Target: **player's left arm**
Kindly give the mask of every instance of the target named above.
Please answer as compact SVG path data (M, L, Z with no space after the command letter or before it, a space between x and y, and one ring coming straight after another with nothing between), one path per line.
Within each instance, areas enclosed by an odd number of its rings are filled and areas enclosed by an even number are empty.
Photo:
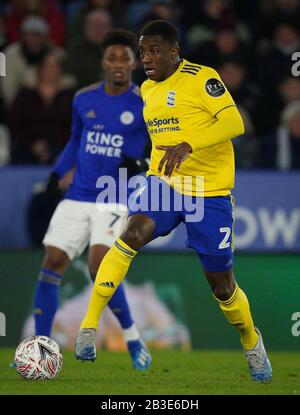
M219 144L244 134L244 126L243 121L233 99L215 70L208 68L204 77L203 75L198 82L195 95L195 102L203 110L207 112L211 115L215 122L205 129L200 132L195 131L193 136L189 138L187 142L183 142L174 146L158 146L155 148L166 151L160 162L158 169L160 173L165 165L165 175L170 177L174 169L178 169L184 160L193 152Z
M209 113L214 121L210 126L195 134L189 141L193 152L199 150L207 148L225 142L245 133L243 121L233 99L217 72L211 68L207 68L205 75L200 77L199 88L199 105L201 109Z
M207 128L202 132L201 137L190 142L193 151L207 148L224 142L232 139L245 133L244 124L240 114L236 106L232 106L223 109L215 116L216 120L214 124Z

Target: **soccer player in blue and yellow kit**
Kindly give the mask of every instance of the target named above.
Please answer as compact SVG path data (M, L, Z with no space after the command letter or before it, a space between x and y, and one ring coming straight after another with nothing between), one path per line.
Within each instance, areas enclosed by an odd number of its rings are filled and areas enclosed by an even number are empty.
M272 371L259 330L254 326L247 297L235 281L232 269L233 263L233 207L231 191L234 185L234 155L231 139L244 133L243 122L233 100L216 71L211 68L189 62L179 57L178 34L176 27L167 21L157 20L147 24L142 30L139 42L141 60L148 78L141 87L142 97L144 101L144 117L152 143L150 167L147 173L147 184L132 205L124 231L104 258L99 268L89 306L76 341L76 352L79 358L85 358L80 350L84 340L86 330L94 331L97 327L99 317L105 305L126 274L131 261L143 246L158 236L166 235L181 222L185 222L188 238L188 246L194 248L198 255L214 296L228 322L239 330L241 342L252 378L257 381L266 381L271 379ZM159 203L159 209L145 209L137 211L134 204L145 192L152 202L157 196L153 190L156 182L160 182L162 188L169 187L171 201L178 199L178 194L182 194L183 198L194 202L203 199L203 217L190 221L186 205L180 209L171 208L165 211ZM204 179L204 185L200 187L198 179L199 177ZM182 186L186 178L190 178L186 186Z
M103 56L102 63L105 78L104 82L95 84L78 91L74 98L72 129L70 139L55 166L47 187L55 189L59 180L64 178L71 169L75 169L74 176L62 202L56 208L43 241L45 248L45 255L36 288L34 310L36 334L50 336L53 320L58 306L59 290L63 275L71 261L89 245L88 261L91 278L95 278L101 260L119 235L127 215L127 201L115 199L114 203L98 202L99 189L98 180L106 176L113 177L117 181L119 177L119 167L127 167L128 178L137 173L142 165L145 147L150 140L142 115L143 104L139 87L131 81L132 73L136 65L137 42L133 33L122 30L115 30L108 33L103 41ZM134 367L141 370L147 369L151 362L151 356L134 323L126 298L122 283L108 304L120 323Z

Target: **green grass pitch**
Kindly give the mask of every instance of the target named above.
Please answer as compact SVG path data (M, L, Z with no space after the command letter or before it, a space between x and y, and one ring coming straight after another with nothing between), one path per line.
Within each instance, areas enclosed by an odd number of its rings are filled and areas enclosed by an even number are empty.
M213 394L230 395L262 394L267 395L291 395L300 394L300 353L274 352L268 354L273 366L273 381L267 384L257 384L252 381L249 376L245 359L240 351L199 351L185 352L174 350L152 352L153 360L151 369L146 372L138 372L132 369L128 353L118 352L99 351L97 359L95 363L88 362L82 363L76 360L71 352L64 352L64 363L62 371L53 381L27 381L21 378L15 369L8 368L14 353L14 349L0 349L0 394L53 394L70 395L75 394L120 395L148 395L152 394L181 395L209 395Z

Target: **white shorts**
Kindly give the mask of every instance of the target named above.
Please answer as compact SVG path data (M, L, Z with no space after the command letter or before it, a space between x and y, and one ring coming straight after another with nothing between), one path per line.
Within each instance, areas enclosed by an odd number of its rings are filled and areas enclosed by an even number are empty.
M67 253L68 257L72 260L76 257L81 255L88 244L91 246L100 244L110 247L119 236L121 232L127 216L127 209L125 205L107 204L99 204L66 199L59 203L52 217L46 234L43 240L43 244L57 247Z

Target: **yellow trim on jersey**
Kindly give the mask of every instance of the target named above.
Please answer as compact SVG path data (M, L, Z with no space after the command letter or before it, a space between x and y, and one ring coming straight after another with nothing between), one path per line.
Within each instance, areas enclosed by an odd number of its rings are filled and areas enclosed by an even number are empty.
M235 231L234 233L235 219L234 213L235 205L235 201L233 196L231 195L230 194L230 199L232 207L232 216L233 220L232 229L232 237L231 248L232 252L234 252L235 246Z

